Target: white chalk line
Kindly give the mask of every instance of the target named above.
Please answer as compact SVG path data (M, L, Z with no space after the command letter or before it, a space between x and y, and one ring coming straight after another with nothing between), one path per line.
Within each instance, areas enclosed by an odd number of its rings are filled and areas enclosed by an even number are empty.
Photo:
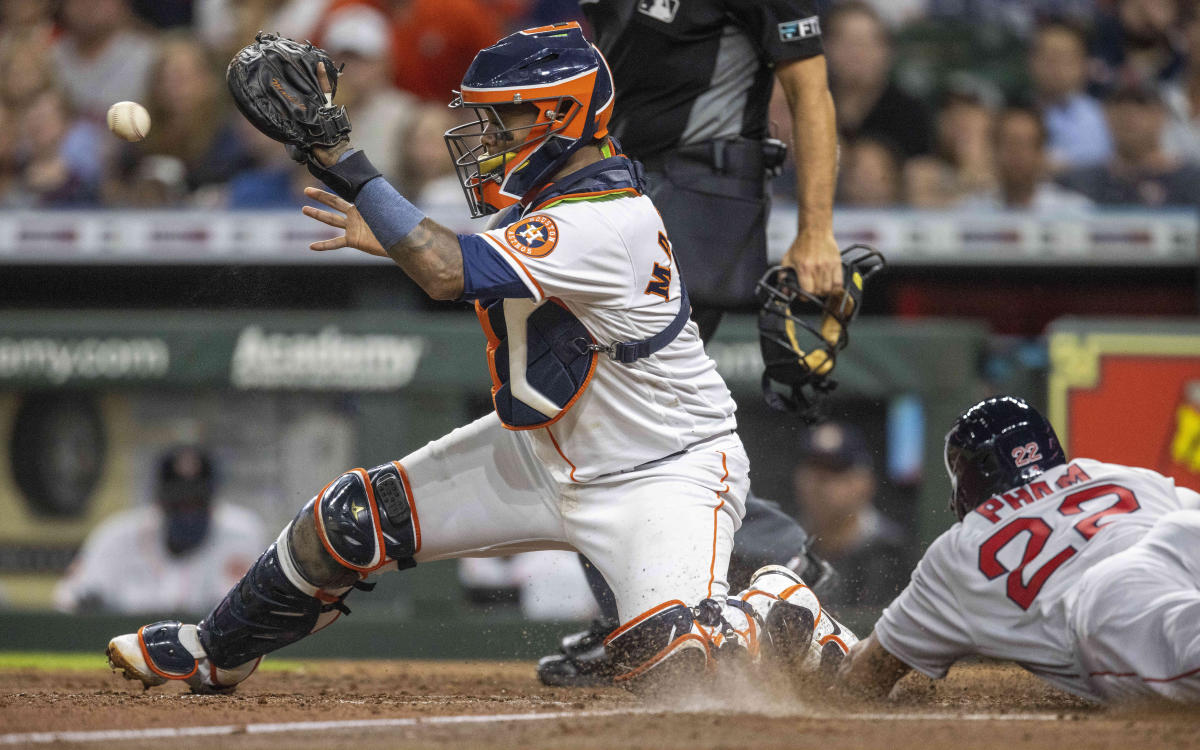
M20 745L62 743L118 742L196 737L267 734L357 729L376 729L570 719L583 719L638 715L661 715L696 713L645 708L625 708L621 709L564 711L515 714L467 715L322 721L310 721L112 730L13 733L0 735L0 745ZM1069 718L1071 714L1027 713L934 713L787 714L774 717L781 718L838 721L1055 721Z

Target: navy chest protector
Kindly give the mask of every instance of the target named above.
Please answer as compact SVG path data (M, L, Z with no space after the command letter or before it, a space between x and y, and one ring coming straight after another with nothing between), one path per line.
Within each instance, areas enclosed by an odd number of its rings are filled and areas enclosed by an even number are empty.
M476 311L488 339L488 354L493 384L493 403L502 423L510 429L531 429L548 426L565 414L583 393L598 364L598 354L604 353L617 362L630 364L659 350L675 338L687 323L690 306L685 289L681 293L679 312L668 326L650 338L638 341L599 345L580 321L558 300L549 300L539 305L526 298L476 301Z

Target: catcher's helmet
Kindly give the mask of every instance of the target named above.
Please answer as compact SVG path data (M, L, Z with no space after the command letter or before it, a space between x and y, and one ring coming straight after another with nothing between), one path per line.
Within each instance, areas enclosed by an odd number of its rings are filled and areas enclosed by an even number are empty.
M445 137L473 217L488 215L514 203L549 181L575 150L608 136L607 126L612 112L614 87L611 72L600 51L586 39L578 23L572 22L518 31L479 52L465 74L461 87L450 107L475 109L476 120L447 130ZM536 108L537 118L531 125L515 128L505 126L496 105L529 104ZM512 146L491 154L480 140L486 130Z
M961 414L945 438L944 460L951 482L950 507L960 520L981 503L996 494L1023 485L1049 468L1065 463L1066 459L1053 427L1040 413L1019 397L1001 396L982 400Z
M781 266L770 267L757 284L757 292L761 305L759 313L759 338L765 368L762 380L763 394L769 406L780 411L795 411L808 422L816 421L815 408L820 396L836 388L836 382L831 376L835 366L837 353L848 345L848 326L861 308L865 280L885 265L884 257L870 246L855 244L842 251L844 291L821 298L802 290L793 269ZM790 388L790 396L773 390L773 381ZM801 316L820 313L819 325L813 325Z

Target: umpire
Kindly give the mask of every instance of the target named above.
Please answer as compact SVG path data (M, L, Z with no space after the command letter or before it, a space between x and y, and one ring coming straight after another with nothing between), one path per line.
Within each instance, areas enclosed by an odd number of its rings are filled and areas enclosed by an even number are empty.
M792 152L798 178L799 228L782 262L796 269L800 284L818 296L842 288L842 261L832 230L832 208L838 149L833 101L829 91L816 0L579 0L614 76L617 103L610 126L625 152L645 165L649 193L661 215L685 279L699 333L708 342L726 310L755 307L755 283L766 270L767 180L787 159L786 146L768 137L768 110L774 84L778 78L792 114ZM808 533L773 503L750 494L746 501L746 515L734 541L729 574L745 573L767 563L786 563L815 586L831 582L828 564L810 555ZM585 559L584 568L603 615L586 631L565 637L559 652L541 659L538 677L549 685L596 685L611 681L611 664L602 642L616 625L615 602L603 578Z
M832 231L832 206L837 164L837 140L834 107L828 86L816 0L584 0L580 3L613 72L618 97L611 128L627 154L645 165L650 195L658 206L685 277L701 336L708 341L726 309L754 306L754 284L766 269L767 177L787 159L781 143L768 138L768 109L775 79L779 80L792 114L792 156L796 166L799 219L798 234L784 257L807 291L820 295L842 288L842 263Z

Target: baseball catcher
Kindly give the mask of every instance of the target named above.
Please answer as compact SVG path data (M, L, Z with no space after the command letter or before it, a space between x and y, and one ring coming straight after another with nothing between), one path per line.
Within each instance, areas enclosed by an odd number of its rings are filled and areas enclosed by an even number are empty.
M614 97L608 64L575 22L519 31L478 52L451 104L466 120L444 134L472 216L496 215L491 230L461 235L431 220L393 188L350 141L348 115L332 103L338 70L321 50L262 33L232 61L227 79L239 107L262 131L279 140L334 192L310 188L306 193L330 210L304 207L305 215L345 232L310 246L319 251L350 248L392 260L432 298L472 302L485 336L494 411L405 456L369 469L353 468L320 487L241 580L198 624L162 621L110 640L107 654L113 666L148 686L181 679L196 690L227 691L249 675L264 655L307 636L348 611L344 600L370 576L442 559L508 554L531 549L572 549L586 555L612 588L621 625L605 639L621 683L633 689L702 686L725 660L806 671L833 667L856 640L819 606L809 587L789 568L769 565L756 572L742 595L730 593L727 575L732 538L744 512L749 463L737 433L734 402L697 334L669 236L644 186L639 165L621 154L607 133Z

